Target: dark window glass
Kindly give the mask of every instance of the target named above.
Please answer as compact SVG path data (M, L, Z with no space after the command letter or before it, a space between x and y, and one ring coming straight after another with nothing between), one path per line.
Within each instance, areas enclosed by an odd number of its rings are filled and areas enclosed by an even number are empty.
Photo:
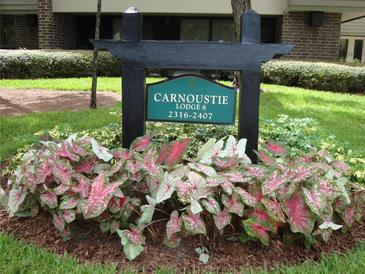
M14 16L0 16L0 48L14 48L15 46L15 27Z
M230 42L235 40L234 33L234 28L233 21L231 20L213 20L212 25L212 40L215 41L225 41Z
M348 48L348 41L349 43L348 39L340 39L340 48L339 55L340 59L342 59L346 60L347 56Z
M209 20L201 19L185 19L181 20L181 27L180 38L181 40L194 41L207 41L209 40L210 28L210 24Z
M362 60L363 50L363 45L364 41L362 40L355 40L354 55L354 59L358 59L360 61Z

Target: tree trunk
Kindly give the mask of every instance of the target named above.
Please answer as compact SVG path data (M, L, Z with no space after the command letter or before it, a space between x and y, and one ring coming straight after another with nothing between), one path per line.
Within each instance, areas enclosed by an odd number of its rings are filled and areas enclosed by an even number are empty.
M241 15L245 13L245 11L251 9L251 0L231 0L231 4L232 8L234 25L235 37L236 41L240 41L240 37L241 29L240 31L241 23ZM234 87L239 88L239 72L235 70L234 76L234 80L232 84Z
M92 109L96 109L97 107L97 100L96 96L97 84L97 76L98 56L98 50L97 50L94 45L93 56L93 64L92 85L91 91L90 108ZM102 0L98 0L97 5L96 21L95 28L95 39L99 39L100 37L100 32L101 12L101 4Z
M231 4L233 13L234 25L235 35L236 41L239 41L240 39L240 21L241 15L245 13L245 11L251 9L251 0L231 0Z

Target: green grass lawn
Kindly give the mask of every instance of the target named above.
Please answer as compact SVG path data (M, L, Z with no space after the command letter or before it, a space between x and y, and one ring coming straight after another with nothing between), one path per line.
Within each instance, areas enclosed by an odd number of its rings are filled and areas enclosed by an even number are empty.
M312 117L318 119L320 126L329 132L336 134L340 140L349 142L352 148L365 155L365 96L358 96L315 91L296 88L271 85L263 85L263 89L271 91L262 93L260 113L262 118L272 118L282 113L297 117ZM13 117L0 117L0 161L10 157L19 147L35 141L34 133L43 129L51 129L57 125L61 127L66 126L76 131L91 128L97 128L109 123L119 121L118 117L109 112L120 112L120 104L113 107L99 109L95 111L85 110L74 112L37 113L33 114ZM63 256L54 255L31 246L22 244L10 237L0 234L0 273L116 273L115 266L89 265L79 264L67 255ZM337 255L327 256L317 263L313 262L306 262L298 266L277 268L277 273L364 273L365 244L363 244L342 258ZM0 80L0 87L27 88L41 88L62 90L89 90L90 79L53 79L49 80ZM99 90L120 91L120 78L99 78ZM174 270L162 269L157 273L174 273ZM259 273L261 272L252 269L251 273ZM156 81L156 79L149 79L149 81ZM267 273L263 269L261 273Z

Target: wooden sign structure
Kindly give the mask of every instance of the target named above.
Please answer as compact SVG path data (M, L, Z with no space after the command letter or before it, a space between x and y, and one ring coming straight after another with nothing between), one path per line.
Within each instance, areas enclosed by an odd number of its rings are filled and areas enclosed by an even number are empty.
M142 15L136 8L129 8L123 15L123 40L93 40L92 42L97 49L106 49L122 61L122 126L123 130L122 137L122 147L128 147L135 138L145 134L146 112L146 95L145 68L193 69L224 70L240 71L240 81L238 127L238 138L247 138L246 153L253 163L257 163L257 157L253 150L257 150L258 142L259 118L259 106L261 71L261 64L272 59L276 55L284 55L289 53L294 46L287 44L261 44L261 17L253 10L247 11L241 18L241 37L240 42L224 42L168 41L142 40Z

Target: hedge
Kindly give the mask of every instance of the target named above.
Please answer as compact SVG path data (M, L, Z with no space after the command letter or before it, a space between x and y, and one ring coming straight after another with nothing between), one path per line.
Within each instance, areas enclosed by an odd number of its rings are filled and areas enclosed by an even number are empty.
M365 93L365 66L360 67L356 67L331 63L315 63L311 62L279 60L269 62L263 65L262 70L262 79L264 83L276 84L290 86L296 86L311 89L323 90L340 92L361 93ZM50 78L86 77L91 75L92 59L92 51L53 51L31 50L0 50L0 78L17 79ZM99 59L98 76L121 76L121 63L109 53L104 51L99 53ZM203 72L210 77L224 79L229 79L232 75L226 72L208 71ZM165 76L170 73L165 70L150 70L149 75L158 75Z
M0 50L0 78L17 79L51 78L84 77L91 76L92 68L92 51L52 51L30 50ZM121 63L108 52L100 51L99 56L98 74L101 76L117 76L121 75Z
M338 92L361 93L365 92L365 66L360 67L356 67L331 63L318 63L298 61L272 61L267 63L262 66L262 78L263 82L268 83L281 85L303 87L303 88Z

